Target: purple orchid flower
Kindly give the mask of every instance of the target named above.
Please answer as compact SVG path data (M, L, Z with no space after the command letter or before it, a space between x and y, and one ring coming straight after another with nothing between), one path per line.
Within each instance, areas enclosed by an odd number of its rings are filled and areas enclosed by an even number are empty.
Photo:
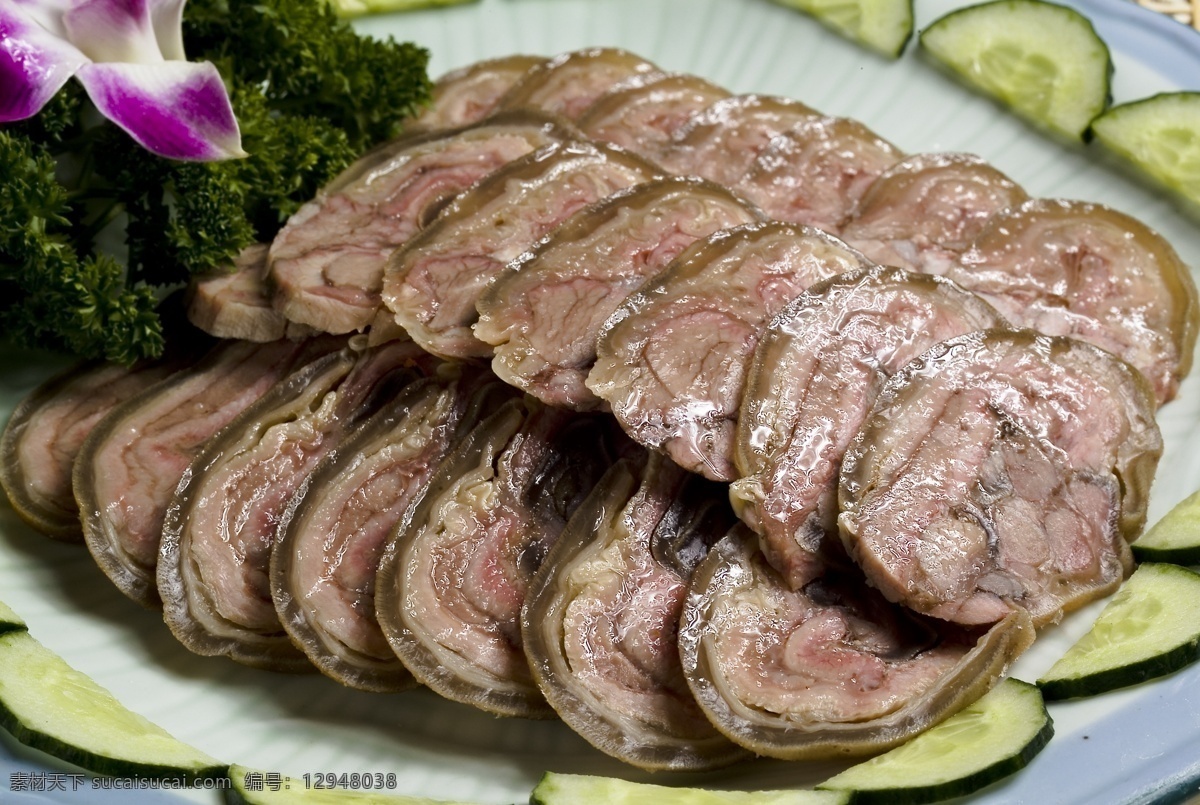
M154 154L181 160L213 160L243 156L238 125L225 88L214 64L186 62L182 38L183 0L0 0L0 123L21 120L36 114L73 75L79 80L97 109Z

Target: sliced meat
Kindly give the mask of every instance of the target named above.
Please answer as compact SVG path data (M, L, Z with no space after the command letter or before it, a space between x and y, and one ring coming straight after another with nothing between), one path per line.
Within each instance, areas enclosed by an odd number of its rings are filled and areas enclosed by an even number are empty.
M1129 546L1144 524L1147 494L1162 447L1151 389L1139 373L1121 360L1084 342L1023 331L996 330L969 334L940 344L891 378L845 458L841 479L839 523L845 547L884 596L925 614L966 625L998 622L1017 609L1027 610L1037 625L1056 621L1063 612L1114 590L1131 567Z
M719 100L697 114L676 132L671 143L663 149L657 161L670 172L682 175L698 175L726 186L733 186L744 177L754 161L774 137L802 123L820 117L818 113L798 101L773 96L753 95L741 95Z
M1037 199L995 215L947 276L988 300L1013 322L1049 335L1068 335L1093 343L1125 359L1145 374L1154 389L1160 404L1175 398L1180 382L1190 370L1200 318L1196 287L1189 270L1166 240L1136 219L1101 205L1065 200Z
M578 120L579 127L591 138L618 146L656 162L660 158L662 149L670 143L675 133L695 115L719 100L730 97L728 91L696 76L681 74L665 74L651 73L623 83L596 100Z
M555 715L532 679L520 634L520 612L533 577L570 516L615 459L613 446L614 428L603 416L583 417L526 399L512 401L477 426L441 465L381 563L376 594L378 618L392 648L420 681L441 695L501 715L545 718Z
M201 330L219 338L239 339L257 342L266 342L286 338L299 338L313 334L310 328L290 322L273 306L272 293L266 282L268 244L254 244L241 251L228 270L193 278L188 289L187 314L191 323Z
M628 295L670 263L685 247L721 229L763 220L759 211L723 188L704 181L679 177L635 186L584 209L568 219L533 250L507 265L478 300L474 337L494 347L493 369L502 379L552 405L584 410L596 408L601 402L584 384L595 357L595 344L603 323Z
M530 69L499 101L498 109L535 109L574 121L598 98L620 83L644 75L661 72L656 65L634 54L615 48L589 48L562 54Z
M857 575L829 575L810 582L803 590L792 590L757 549L751 535L735 532L718 544L696 571L685 607L679 639L684 670L697 700L724 734L755 753L789 760L862 755L894 747L974 701L1000 679L1012 661L1033 642L1034 630L1027 614L1016 611L985 631L965 629L924 618L886 601Z
M1026 192L1006 176L976 155L958 153L918 154L899 162L879 177L861 199L853 215L843 228L842 237L876 262L928 273L943 274L954 264L994 214L1028 200Z
M459 438L510 394L490 373L444 367L434 376L406 387L353 434L339 450L327 457L293 498L280 525L270 567L271 594L280 620L295 642L322 673L349 686L370 691L398 691L415 685L415 680L391 650L377 621L375 603L376 575L385 544L413 502L424 492L434 471Z
M701 712L684 679L677 646L677 629L689 579L695 566L733 522L720 488L653 455L643 468L626 461L618 462L574 515L533 583L522 617L523 638L536 681L565 722L602 752L645 769L699 770L729 764L747 755L717 732Z
M142 361L131 368L111 363L93 362L77 365L43 383L19 404L11 416L0 440L0 483L20 518L40 532L55 539L77 543L83 541L79 509L72 482L72 467L84 441L98 422L119 404L135 396L181 368L179 361Z
M637 157L610 147L579 142L548 145L495 173L456 200L443 214L390 261L384 281L384 302L395 315L395 321L429 352L447 358L491 357L491 347L475 338L470 329L477 317L476 303L486 286L508 263L533 247L537 241L577 211L619 190L657 178L658 169Z
M225 655L247 665L285 671L311 670L310 664L284 631L272 602L268 570L277 530L295 492L305 484L316 465L339 446L358 424L419 373L416 362L429 359L412 342L398 342L363 351L351 347L310 363L283 380L209 442L179 484L165 516L157 568L158 589L164 605L164 619L172 632L188 649L205 656Z
M274 290L273 305L290 321L309 326L321 332L344 333L366 329L379 309L383 274L388 257L423 227L427 213L500 167L566 135L565 130L545 117L531 113L513 113L492 118L467 128L402 139L366 155L291 217L270 245L268 278Z
M763 209L771 218L811 226L837 234L859 200L878 177L903 157L903 153L856 121L837 117L822 117L805 121L773 138L755 161L748 172L732 187Z
M731 487L731 499L741 518L761 536L765 553L794 589L800 589L842 558L836 532L838 474L843 454L860 427L884 381L938 341L976 330L1004 324L992 307L945 279L889 267L879 267L832 278L809 289L773 320L758 345L742 404L734 454L740 477Z
M532 68L546 62L546 57L519 54L483 60L446 73L435 81L431 93L431 103L414 121L415 126L428 129L455 128L478 122L492 114L501 97Z
M194 368L175 374L116 407L96 425L83 444L74 467L73 481L86 543L97 563L123 593L146 607L160 604L155 575L164 517L178 483L207 442L293 370L344 345L345 340L330 337L298 342L277 341L262 345L240 341L223 342Z
M587 379L587 387L608 405L626 432L641 444L664 452L680 465L714 480L730 481L737 477L732 460L734 434L747 371L762 329L787 303L817 281L869 265L862 257L829 235L797 225L775 222L748 225L715 234L684 251L668 268L627 298L607 321L596 344L596 361Z

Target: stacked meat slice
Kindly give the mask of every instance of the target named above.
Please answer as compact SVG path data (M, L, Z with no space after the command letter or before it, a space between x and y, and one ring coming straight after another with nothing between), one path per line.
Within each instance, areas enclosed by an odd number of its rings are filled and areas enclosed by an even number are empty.
M548 59L521 55L468 66L441 79L413 134L367 154L290 219L273 243L246 250L233 273L202 280L192 290L193 321L229 341L204 362L122 404L99 422L53 386L20 411L5 436L6 486L37 525L72 527L62 481L72 461L85 538L101 566L128 595L152 605L161 595L170 629L193 650L283 670L313 669L364 690L398 690L420 682L447 696L503 715L560 716L602 751L644 768L703 769L756 753L799 759L879 751L930 726L990 688L1043 624L1122 581L1162 444L1153 417L1190 368L1199 318L1194 280L1169 245L1134 219L1092 204L1034 199L993 167L964 154L906 155L855 121L828 117L790 98L732 94L697 77L671 74L628 52L593 48ZM49 471L28 457L48 449L58 461ZM78 431L95 427L77 460ZM132 394L145 381L117 372Z

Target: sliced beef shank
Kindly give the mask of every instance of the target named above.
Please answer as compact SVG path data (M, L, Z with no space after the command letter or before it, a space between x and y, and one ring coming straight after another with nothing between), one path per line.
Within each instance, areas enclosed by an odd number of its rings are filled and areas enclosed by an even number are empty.
M841 236L876 262L928 273L943 274L956 262L994 214L1028 200L1024 189L976 155L957 153L933 153L916 155L903 160L881 175L864 194L851 218L844 226Z
M179 480L211 439L294 369L345 345L344 339L328 337L297 342L283 340L262 344L239 341L223 342L191 370L176 373L113 409L87 436L74 466L73 479L85 540L96 562L123 593L148 607L160 604L155 575L164 518Z
M584 384L595 357L596 340L606 319L628 295L670 263L687 246L719 230L762 220L761 212L723 188L704 181L677 177L635 186L575 213L534 249L506 266L478 300L474 336L494 348L493 369L502 379L549 404L583 410L595 408L601 403Z
M938 341L1003 323L991 306L945 279L889 267L879 267L832 278L809 289L774 319L759 343L741 407L734 458L741 478L731 487L731 498L742 519L761 535L764 552L795 590L822 574L826 565L841 558L836 532L838 473L843 454L860 427L884 381Z
M957 265L946 272L949 277L994 304L1012 323L1052 335L1069 335L1092 343L1120 356L1144 373L1152 384L1160 404L1172 399L1191 367L1200 316L1196 287L1189 270L1166 240L1136 219L1102 205L1054 199L1036 199L993 216Z
M660 173L657 168L637 157L610 147L576 141L548 145L496 172L454 201L439 218L390 260L384 282L383 298L398 324L431 353L448 358L491 357L492 348L473 337L470 327L477 318L476 303L486 286L510 262L534 246L538 240L577 211L624 188L652 180Z
M1033 640L1034 630L1027 613L1013 612L988 629L970 630L925 618L886 601L857 575L828 574L795 591L768 563L750 534L735 532L716 545L694 575L684 611L679 640L684 671L697 700L722 732L754 753L788 760L853 756L890 749L949 716L987 691Z
M281 311L275 309L272 299L273 293L266 283L268 244L253 244L242 251L235 259L229 270L194 277L189 286L187 309L188 318L197 328L216 337L264 342L286 338L298 338L313 334L310 327L288 321Z
M533 67L501 98L498 105L498 109L536 109L574 121L598 98L620 83L641 76L661 72L656 65L634 54L615 48L589 48L562 54Z
M520 614L531 580L571 514L612 463L614 427L603 416L585 417L548 407L528 398L512 401L477 426L442 463L381 562L376 584L376 609L379 622L394 651L421 682L442 695L502 715L548 717L554 714L531 677L520 634Z
M532 68L546 62L546 57L519 54L499 58L482 60L444 74L435 81L431 93L431 104L413 121L416 126L428 129L454 128L478 122L493 113L501 97Z
M600 750L633 765L649 769L695 770L723 766L747 755L715 730L696 703L682 674L676 636L688 581L696 564L728 529L733 521L720 488L654 455L645 466L619 461L574 515L533 583L522 617L523 638L536 681L565 722Z
M423 494L438 464L470 428L510 394L490 373L444 366L431 378L415 381L376 413L334 453L326 458L292 499L278 529L279 536L270 560L271 595L280 620L295 642L322 673L349 686L370 691L401 690L415 685L415 680L391 650L377 621L375 603L376 576L385 544L415 501Z
M270 246L268 279L274 291L273 304L288 320L325 332L345 333L367 329L380 307L380 291L387 258L422 228L429 212L498 168L566 135L566 131L551 119L525 111L493 117L466 128L407 137L378 149L355 163L291 217Z
M1162 446L1152 392L1142 376L1125 362L1084 342L1023 331L994 330L968 334L936 346L890 379L844 460L840 487L840 527L844 545L874 585L889 599L934 617L969 625L999 622L1018 608L1029 612L1036 624L1056 621L1063 612L1114 590L1132 566L1127 541L1137 537L1145 518L1147 495Z
M860 255L825 233L790 224L775 222L742 226L715 234L684 251L668 268L627 298L607 321L596 344L596 361L586 381L589 389L607 403L625 431L642 445L665 452L681 466L715 480L732 481L736 476L732 458L734 433L747 371L761 332L768 320L813 283L868 265Z
M281 626L270 595L269 566L278 526L295 494L325 455L332 453L355 427L419 373L418 361L429 361L412 342L396 342L363 351L351 347L308 364L279 383L207 444L177 488L165 517L156 575L167 626L186 647L201 655L226 655L244 664L284 671L311 670L311 666Z

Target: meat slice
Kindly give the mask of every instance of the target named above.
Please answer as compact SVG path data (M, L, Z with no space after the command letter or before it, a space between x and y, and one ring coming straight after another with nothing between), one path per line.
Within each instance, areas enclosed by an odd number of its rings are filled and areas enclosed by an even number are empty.
M384 302L395 315L395 321L429 352L446 358L491 357L491 347L475 338L470 329L477 317L476 303L486 286L508 263L533 247L537 241L577 211L624 188L652 180L659 174L658 169L637 157L610 147L576 141L548 145L495 173L460 197L432 224L390 260L384 282Z
M943 274L954 264L994 214L1028 200L1024 189L976 155L957 153L932 153L912 156L898 163L879 177L866 192L842 232L843 238L876 262L928 273Z
M1196 287L1189 270L1166 240L1132 217L1100 205L1066 200L1036 199L995 215L947 276L991 302L1014 323L1051 335L1068 335L1093 343L1125 359L1149 378L1160 404L1175 398L1179 384L1190 370L1200 318Z
M823 117L808 120L774 137L733 188L761 207L770 218L812 226L837 234L861 197L879 176L903 157L902 152L858 122L846 118Z
M1027 613L1013 612L988 629L970 630L919 616L886 601L857 575L828 574L796 591L769 565L749 534L735 532L717 544L694 574L678 638L684 670L697 700L724 734L755 753L789 760L851 756L882 751L903 742L975 700L1001 678L1011 662L1031 644L1035 634Z
M498 109L533 109L575 120L598 98L620 83L641 76L661 72L657 66L637 55L615 48L589 48L562 54L530 69L499 101Z
M471 127L404 138L363 157L291 217L270 245L268 278L274 291L273 304L288 320L325 332L344 333L366 329L379 309L382 278L388 257L423 227L430 212L483 177L515 159L567 135L564 129L544 116L526 112L493 117Z
M728 741L707 720L686 686L676 644L679 619L693 568L734 522L719 488L655 455L642 467L628 461L618 462L574 515L533 583L522 617L523 638L536 682L565 722L602 752L645 769L696 770L724 766L748 754Z
M1129 546L1144 524L1148 490L1162 448L1152 392L1142 376L1121 360L1084 342L1023 331L996 330L969 334L940 344L891 378L845 458L840 487L840 529L845 546L870 580L888 599L935 617L968 625L998 622L1017 609L1027 610L1037 625L1056 621L1063 612L1114 590L1131 567Z
M731 488L731 499L741 518L760 535L766 556L796 590L822 574L828 565L844 563L836 533L838 473L843 454L860 427L884 381L937 342L972 331L1004 324L992 307L947 280L891 267L879 267L833 278L808 289L772 321L757 347L739 418L734 457L740 477Z
M670 144L662 150L657 161L670 172L682 175L697 175L726 186L734 186L747 172L754 161L774 137L802 123L821 117L818 113L800 102L780 97L759 95L740 95L719 100L695 115L681 128L677 130Z
M730 481L736 477L732 459L734 434L746 376L762 328L790 301L816 282L869 265L860 255L825 233L792 224L773 222L741 226L715 234L689 248L666 269L626 299L606 323L596 344L596 361L587 379L588 388L607 404L627 434L643 445L666 453L679 465L717 481Z
M123 593L146 606L160 605L155 575L163 521L177 484L207 442L293 370L344 345L344 340L328 337L297 342L283 340L261 345L242 341L223 342L195 367L172 376L116 407L96 425L82 445L72 474L85 540L97 564Z
M598 98L578 120L579 127L591 138L618 146L656 162L660 158L662 149L670 143L675 133L695 115L719 100L730 97L728 91L696 76L684 74L665 74L651 73L623 83Z
M440 466L379 566L376 599L379 622L394 651L421 682L443 696L501 715L550 718L554 714L531 677L520 634L520 612L533 577L570 516L615 459L613 446L616 429L605 416L583 417L526 399L512 401L474 428Z
M311 670L311 666L283 629L273 605L269 581L269 565L278 527L295 492L306 483L315 466L335 449L355 427L418 373L417 361L429 359L411 342L395 342L361 352L352 346L308 364L283 380L211 440L197 457L176 490L165 516L157 566L157 580L166 622L174 635L190 650L206 656L225 655L243 664L283 671Z
M280 620L297 645L322 673L351 687L372 691L395 691L413 686L416 682L389 647L376 616L375 598L376 576L385 544L412 504L424 492L437 466L461 436L508 397L507 387L485 372L442 367L434 377L417 381L402 390L317 467L308 483L297 491L280 523L270 563L271 595Z
M119 404L149 388L182 367L178 361L145 361L130 367L101 362L90 362L77 365L43 383L21 402L13 412L0 440L0 482L17 514L39 532L58 540L77 543L83 541L79 512L72 481L72 467L85 439L100 420Z
M546 62L546 57L519 54L475 62L447 73L436 80L431 90L431 103L414 121L415 126L426 129L455 128L478 122L492 114L501 97L532 68Z
M726 228L763 220L759 211L721 187L699 180L678 177L636 186L580 211L568 219L534 249L506 266L477 301L479 320L474 327L474 337L494 347L493 369L502 379L549 404L583 410L596 408L601 402L584 384L595 357L596 341L605 320L626 297L694 242Z
M265 342L286 338L300 338L313 334L310 328L290 322L273 306L272 293L266 283L268 244L253 244L240 252L228 270L193 278L188 289L187 315L193 325L215 337Z

